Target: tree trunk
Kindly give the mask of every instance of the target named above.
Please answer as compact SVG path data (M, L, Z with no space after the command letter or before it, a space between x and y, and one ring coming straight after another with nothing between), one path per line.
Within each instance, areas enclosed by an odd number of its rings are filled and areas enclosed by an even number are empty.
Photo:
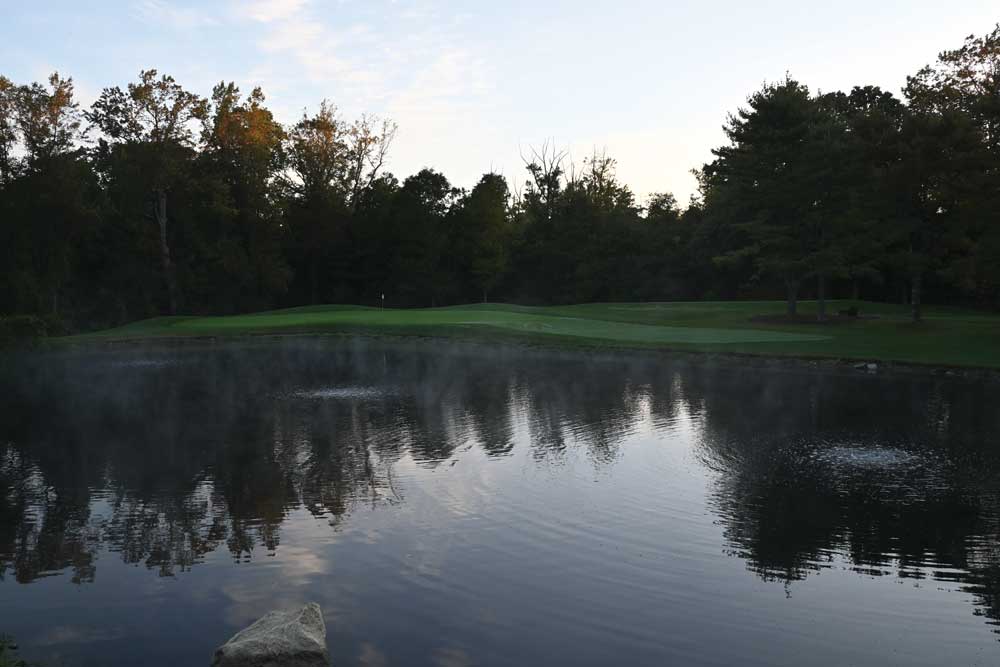
M820 322L826 321L826 289L827 279L825 273L818 273L817 309L818 307L817 318Z
M922 289L922 275L918 272L913 275L911 283L911 302L912 318L915 323L922 321L921 295Z
M797 313L797 297L799 285L797 280L786 279L787 299L787 315L794 317Z
M169 309L171 315L176 315L178 308L178 291L174 267L171 260L170 251L167 239L167 196L165 190L159 189L156 193L155 217L158 225L162 264L168 291Z
M852 301L856 301L860 300L860 286L858 278L854 278L852 285Z
M487 292L484 288L483 293L483 303L488 303Z
M312 305L318 305L318 277L319 267L318 269L319 259L314 251L310 264L311 295L310 300Z

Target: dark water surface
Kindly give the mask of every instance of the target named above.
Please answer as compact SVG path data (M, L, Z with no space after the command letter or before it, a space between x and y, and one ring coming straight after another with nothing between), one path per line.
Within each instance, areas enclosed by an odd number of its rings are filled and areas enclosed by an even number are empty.
M318 601L324 609L335 666L514 665L1000 665L1000 391L996 385L953 378L855 374L672 362L656 356L546 351L444 343L298 339L275 343L57 353L23 358L0 381L0 632L16 636L25 656L48 665L208 665L213 648L266 611Z

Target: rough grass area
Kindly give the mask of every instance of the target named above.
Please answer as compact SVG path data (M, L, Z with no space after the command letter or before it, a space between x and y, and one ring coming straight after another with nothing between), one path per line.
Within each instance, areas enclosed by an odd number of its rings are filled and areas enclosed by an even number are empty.
M760 316L779 315L784 311L784 302L758 302L624 303L542 307L483 304L443 308L394 310L335 305L316 306L225 317L160 317L97 333L73 337L72 341L166 337L215 336L314 332L370 333L515 339L628 347L648 347L710 352L891 361L937 365L1000 368L1000 317L982 312L928 307L924 323L911 324L906 307L865 302L829 302L829 313L857 304L863 317L857 320L832 324L761 321ZM802 302L800 311L807 314L816 311L814 302Z

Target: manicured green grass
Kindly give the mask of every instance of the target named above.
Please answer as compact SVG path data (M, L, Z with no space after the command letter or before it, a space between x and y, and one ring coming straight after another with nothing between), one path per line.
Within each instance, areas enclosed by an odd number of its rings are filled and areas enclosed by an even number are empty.
M444 308L396 310L346 306L316 306L225 317L160 317L97 333L74 337L73 341L100 339L139 339L157 337L212 336L314 332L372 333L517 339L627 347L648 347L711 352L894 361L938 365L1000 368L1000 317L980 312L945 308L927 308L925 321L917 325L910 323L905 306L858 302L864 319L834 324L764 323L751 320L755 316L784 313L783 301L754 302L622 303L543 307L483 304ZM828 306L831 313L855 303L833 301ZM799 312L815 312L815 303L802 302Z

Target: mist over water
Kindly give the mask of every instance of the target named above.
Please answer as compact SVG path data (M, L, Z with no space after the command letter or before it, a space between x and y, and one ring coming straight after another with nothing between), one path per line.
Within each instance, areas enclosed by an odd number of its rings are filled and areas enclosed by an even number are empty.
M335 665L687 664L691 665L996 664L1000 655L1000 386L955 378L873 375L673 361L654 354L567 352L446 342L298 338L280 342L57 352L7 360L0 375L0 630L17 638L26 657L54 665L207 665L214 647L267 611L315 600L323 606Z

